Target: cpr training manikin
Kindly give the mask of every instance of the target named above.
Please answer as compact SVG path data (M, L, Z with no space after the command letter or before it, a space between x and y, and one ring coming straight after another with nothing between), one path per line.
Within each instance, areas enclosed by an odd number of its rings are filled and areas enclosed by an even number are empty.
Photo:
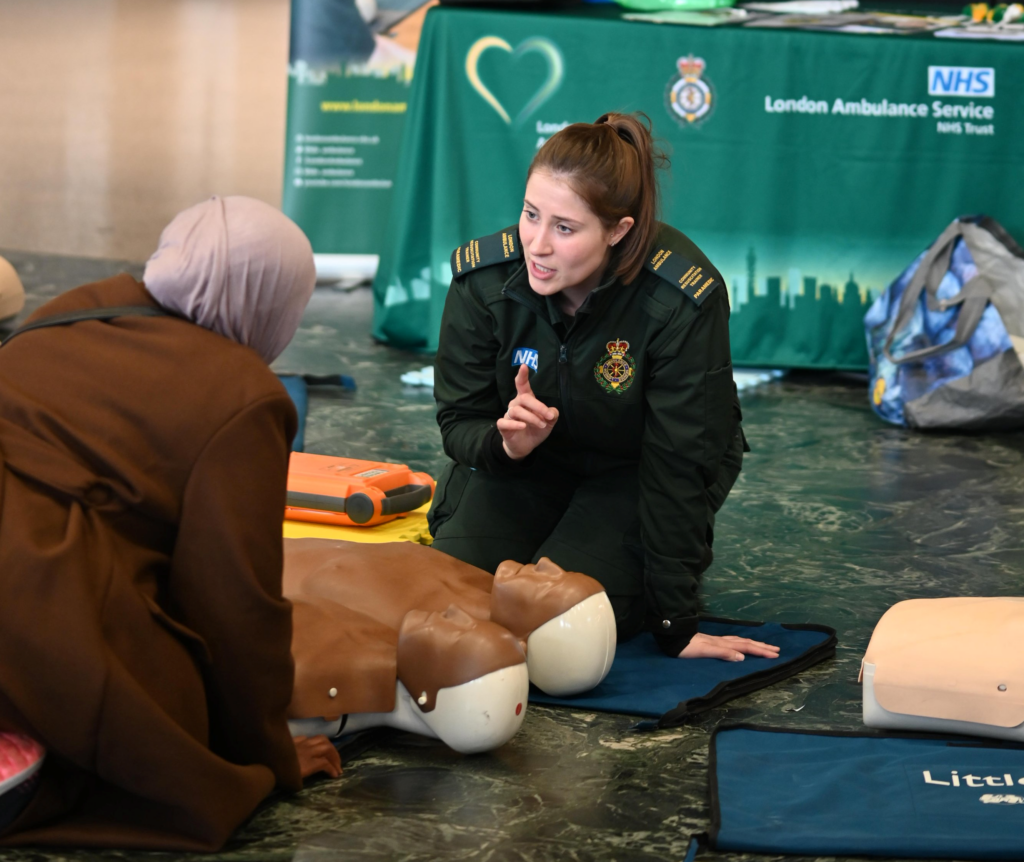
M514 736L524 719L530 682L552 696L587 692L607 675L615 655L616 629L612 606L600 583L586 575L565 571L546 558L527 566L507 560L493 575L430 548L412 543L368 544L322 539L285 539L284 594L293 604L294 695L289 708L289 723L294 736L324 734L335 737L371 727L388 726L439 739L458 752L473 753L496 749Z
M900 601L888 610L876 626L860 669L863 686L863 721L869 727L972 735L1024 741L1024 659L1018 647L1024 634L1024 598L957 597Z
M21 312L25 304L25 294L23 286L19 277L13 266L5 259L0 256L0 322L11 319Z

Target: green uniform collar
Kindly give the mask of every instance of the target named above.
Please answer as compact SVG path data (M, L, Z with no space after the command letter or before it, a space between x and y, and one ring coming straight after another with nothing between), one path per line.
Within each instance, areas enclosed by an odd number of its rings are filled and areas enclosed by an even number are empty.
M571 324L572 318L567 318L559 306L556 295L550 296L542 296L533 291L529 283L527 268L524 264L515 270L503 286L502 293L516 298L536 312L539 316L544 317L554 326ZM603 297L595 294L607 293L609 288L616 286L620 281L617 275L613 274L589 293L577 313L590 313L596 310L598 303L602 302Z

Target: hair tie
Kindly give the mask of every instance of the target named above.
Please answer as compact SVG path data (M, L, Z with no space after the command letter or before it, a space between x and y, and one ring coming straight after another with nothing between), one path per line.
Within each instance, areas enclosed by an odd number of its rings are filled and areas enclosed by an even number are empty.
M595 123L595 125L607 125L616 133L619 138L628 144L635 147L636 144L631 135L624 127L612 126L608 121L611 114L604 114Z

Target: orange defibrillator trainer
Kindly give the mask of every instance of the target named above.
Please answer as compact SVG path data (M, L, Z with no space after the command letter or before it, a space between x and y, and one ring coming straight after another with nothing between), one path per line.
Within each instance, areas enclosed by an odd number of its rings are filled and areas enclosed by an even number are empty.
M404 465L294 452L290 455L285 519L346 526L371 526L387 522L420 507L431 500L436 484L429 475L412 471Z

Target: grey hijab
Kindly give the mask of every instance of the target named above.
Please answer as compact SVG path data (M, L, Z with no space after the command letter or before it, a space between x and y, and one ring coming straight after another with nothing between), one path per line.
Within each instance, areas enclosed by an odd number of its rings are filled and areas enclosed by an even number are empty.
M269 364L281 353L293 337L315 285L315 270L311 245L299 227L276 208L255 199L240 196L214 197L179 213L161 234L158 250L150 257L144 272L144 285L160 305L232 340L255 349Z

